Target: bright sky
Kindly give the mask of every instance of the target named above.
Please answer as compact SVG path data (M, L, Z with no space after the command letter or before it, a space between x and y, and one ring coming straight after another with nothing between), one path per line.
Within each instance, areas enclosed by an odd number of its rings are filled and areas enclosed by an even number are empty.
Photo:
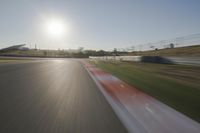
M86 49L100 49L111 50L116 47L119 48L166 39L169 39L194 33L200 33L200 0L0 0L0 48L6 47L12 45L25 43L32 46L36 43L39 48L52 49L63 49L83 47Z

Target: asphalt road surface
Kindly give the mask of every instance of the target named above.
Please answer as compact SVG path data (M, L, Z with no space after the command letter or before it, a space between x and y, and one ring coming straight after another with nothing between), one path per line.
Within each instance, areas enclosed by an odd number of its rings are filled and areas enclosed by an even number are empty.
M78 60L66 59L54 59L52 60L33 61L25 63L0 64L0 133L80 133L122 133L127 132L123 125L113 111L111 107L108 103L91 78Z

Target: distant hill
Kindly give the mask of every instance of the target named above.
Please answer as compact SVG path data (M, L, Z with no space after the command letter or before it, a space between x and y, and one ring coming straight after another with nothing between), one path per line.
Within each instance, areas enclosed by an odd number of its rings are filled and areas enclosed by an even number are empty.
M122 55L136 55L134 56L138 55L151 56L200 56L200 45L198 45L194 46L181 47L175 48L169 48L157 50L144 51L140 51L130 52Z

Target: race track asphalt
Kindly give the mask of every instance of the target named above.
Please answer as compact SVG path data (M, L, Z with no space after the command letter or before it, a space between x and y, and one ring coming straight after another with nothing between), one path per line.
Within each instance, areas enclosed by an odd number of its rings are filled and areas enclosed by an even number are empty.
M74 59L50 59L46 60L38 60L22 63L18 63L0 64L0 133L122 133L127 132L126 130L94 82L79 61Z

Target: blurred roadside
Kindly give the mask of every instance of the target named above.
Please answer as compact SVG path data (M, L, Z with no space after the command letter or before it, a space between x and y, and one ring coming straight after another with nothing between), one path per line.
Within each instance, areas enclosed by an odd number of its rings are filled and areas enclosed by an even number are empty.
M200 116L199 112L200 107L199 103L200 99L199 94L200 96L200 83L199 85L200 77L200 66L184 65L178 65L150 63L136 62L108 61L96 59L92 59L89 61L105 71L110 73L122 80L142 91L154 97L159 100L175 109L196 120L199 122L200 120Z

